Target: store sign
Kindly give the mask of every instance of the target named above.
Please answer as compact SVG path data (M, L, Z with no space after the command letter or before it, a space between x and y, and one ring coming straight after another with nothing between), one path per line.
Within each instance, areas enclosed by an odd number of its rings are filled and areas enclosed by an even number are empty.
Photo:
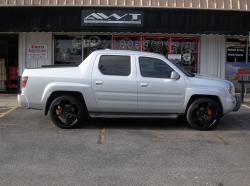
M136 26L143 26L143 12L141 11L113 10L102 10L98 11L94 10L82 10L81 21L81 25L84 26L88 26L92 25L99 26Z
M48 52L47 45L45 44L29 44L28 47L27 51L27 55L29 59L47 59Z

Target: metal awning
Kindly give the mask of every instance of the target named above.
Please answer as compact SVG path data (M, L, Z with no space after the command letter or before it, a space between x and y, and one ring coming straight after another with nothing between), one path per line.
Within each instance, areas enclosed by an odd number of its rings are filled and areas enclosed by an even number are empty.
M157 7L162 8L175 8L194 9L227 10L246 11L250 11L250 0L0 0L0 6L72 6L94 6L117 7L139 7L137 8L146 7L153 8Z
M114 32L131 33L164 33L169 34L173 33L184 34L209 34L232 35L248 35L250 28L250 12L248 11L243 12L237 11L206 10L176 9L150 8L145 9L143 8L122 8L82 7L21 7L23 8L15 7L0 7L0 32L78 32L109 32L116 33ZM81 24L82 20L82 13L86 11L88 12L97 11L101 12L106 10L113 12L117 12L121 11L124 12L136 11L143 12L143 24L139 25L119 26L121 25L87 25Z

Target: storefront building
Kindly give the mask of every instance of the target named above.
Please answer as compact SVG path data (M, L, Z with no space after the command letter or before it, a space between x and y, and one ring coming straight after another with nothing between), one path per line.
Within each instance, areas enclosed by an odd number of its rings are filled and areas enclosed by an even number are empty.
M59 65L64 64L73 65L81 63L92 51L99 49L120 49L155 52L162 54L172 61L186 69L193 72L229 79L237 84L238 79L250 79L250 48L249 44L250 18L250 1L236 0L220 0L214 1L198 0L76 0L5 0L0 2L0 92L18 91L18 78L25 68L36 68L45 65Z

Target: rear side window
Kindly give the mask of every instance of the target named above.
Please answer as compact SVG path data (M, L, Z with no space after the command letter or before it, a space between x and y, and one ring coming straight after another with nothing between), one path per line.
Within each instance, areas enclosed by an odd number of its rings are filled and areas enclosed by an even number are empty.
M165 62L161 60L156 58L146 57L139 57L139 63L141 74L143 77L158 78L170 78L171 74L171 73L173 70L172 68L168 66Z
M109 55L102 55L100 58L98 67L101 73L105 75L125 76L127 76L129 75L131 71L131 67L130 56Z

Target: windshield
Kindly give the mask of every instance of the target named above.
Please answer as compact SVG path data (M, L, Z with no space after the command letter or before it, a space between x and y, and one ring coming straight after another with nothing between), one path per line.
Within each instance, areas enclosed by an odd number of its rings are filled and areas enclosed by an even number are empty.
M193 73L188 71L184 69L185 68L181 66L177 63L176 62L175 60L171 61L172 60L167 58L168 62L169 61L174 65L181 71L186 75L189 77L193 77L196 75L194 74Z

